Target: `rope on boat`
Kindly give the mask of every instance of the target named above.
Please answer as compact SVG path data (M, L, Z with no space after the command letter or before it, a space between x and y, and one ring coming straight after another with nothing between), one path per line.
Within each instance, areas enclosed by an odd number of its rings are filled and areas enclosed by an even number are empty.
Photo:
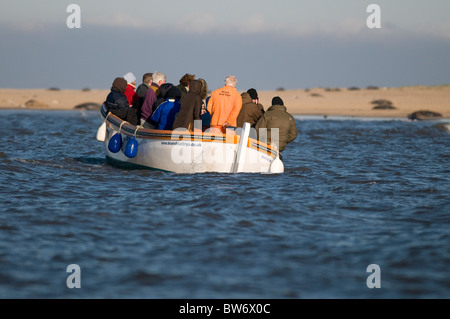
M128 123L129 122L123 121L120 125L118 133L121 133L121 131L123 124Z
M140 127L138 126L137 126L135 131L133 137L136 137L136 135Z

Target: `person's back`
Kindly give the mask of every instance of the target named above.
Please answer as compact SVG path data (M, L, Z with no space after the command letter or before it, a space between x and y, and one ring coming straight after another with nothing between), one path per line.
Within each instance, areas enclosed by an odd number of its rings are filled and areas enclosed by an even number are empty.
M176 88L180 91L181 97L180 99L181 101L188 92L189 82L195 79L195 75L187 73L179 80L179 85L175 86L178 87Z
M241 95L242 99L242 105L241 109L237 118L237 127L243 127L243 124L246 122L250 123L251 126L254 126L262 115L263 113L259 105L255 104L252 100L249 93L245 92L244 91Z
M146 92L144 98L141 108L141 124L150 119L153 109L152 111L153 104L156 100L156 96L155 91L151 89L151 86Z
M223 131L225 126L237 126L236 120L242 106L242 100L241 96L236 89L236 85L237 79L233 76L228 76L225 80L225 86L214 91L211 96L208 103L207 108L211 115L211 122L210 124L212 128L219 129Z
M271 136L271 129L278 129L278 147L280 152L286 148L287 144L293 141L297 136L297 130L295 120L292 115L287 112L287 109L280 97L275 97L272 101L272 105L260 118L255 126L258 137L258 139L269 144L276 141L276 136Z
M191 80L189 84L189 90L188 92L181 101L180 111L176 117L172 127L173 129L184 128L190 130L194 130L194 120L201 120L201 110L202 104L201 95L202 85L201 81L197 80Z
M151 117L151 123L155 125L157 129L164 130L171 130L176 116L180 109L180 95L179 91L175 86L169 89L166 95L166 101L160 104Z
M136 112L139 120L141 118L141 114L142 106L144 102L145 98L145 95L150 86L152 82L152 73L147 73L143 75L143 83L139 85L139 86L136 90L136 94L138 97L134 102L132 106L132 107L136 109Z
M246 91L248 92L254 104L255 103L260 109L262 114L264 114L265 111L263 105L259 102L260 100L257 92L256 89L252 88Z
M113 83L109 94L108 94L105 102L108 109L109 111L114 110L125 109L129 107L129 104L127 99L125 95L124 96L125 89L126 91L127 84L126 80L122 78L116 78Z
M127 85L127 81L123 78L116 78L113 83L111 90L106 99L105 103L108 111L115 115L121 119L126 121L133 125L140 124L137 117L136 110L130 107L127 99L124 93L126 89Z
M173 84L171 83L163 83L159 89L159 94L157 97L157 98L154 103L153 109L156 110L160 104L161 104L166 101L168 91L173 87Z
M150 121L151 116L155 110L154 106L158 96L160 92L160 86L166 82L166 77L164 73L158 72L154 72L152 76L152 83L149 88L146 92L144 97L144 101L141 108L141 124L143 125L146 121Z
M142 82L138 87L136 90L136 94L141 98L143 98L145 95L152 82L152 77L153 73L145 73L143 76Z
M149 87L149 85L143 83L141 84L140 84L136 90L136 94L141 98L143 98Z

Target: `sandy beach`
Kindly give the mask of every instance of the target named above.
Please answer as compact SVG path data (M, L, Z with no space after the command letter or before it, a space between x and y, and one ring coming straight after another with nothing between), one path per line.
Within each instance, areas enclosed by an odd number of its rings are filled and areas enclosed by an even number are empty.
M258 91L260 99L265 109L269 107L274 96L280 96L291 114L300 115L344 116L365 117L386 117L403 118L414 112L424 110L440 113L443 118L450 118L450 84L440 86L416 86L392 88L318 88L291 90ZM102 104L110 90L70 90L48 89L0 89L0 109L36 109L59 110L70 110L81 104L89 103ZM383 102L383 106L391 106L388 108L375 109L374 101ZM239 93L243 91L238 88Z

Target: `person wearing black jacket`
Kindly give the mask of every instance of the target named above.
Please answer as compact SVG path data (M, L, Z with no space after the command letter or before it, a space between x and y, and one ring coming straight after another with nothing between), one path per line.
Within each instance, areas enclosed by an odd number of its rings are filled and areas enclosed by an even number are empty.
M106 99L105 104L108 110L109 111L121 119L126 121L133 125L139 125L136 109L130 107L127 99L124 93L127 86L127 81L123 78L119 77L114 80L112 85L111 90Z

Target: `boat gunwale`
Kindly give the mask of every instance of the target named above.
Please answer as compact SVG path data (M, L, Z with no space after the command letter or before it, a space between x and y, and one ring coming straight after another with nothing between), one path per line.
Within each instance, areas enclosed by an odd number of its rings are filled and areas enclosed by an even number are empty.
M193 141L210 143L208 142L216 142L234 144L238 144L240 136L236 134L218 134L203 132L200 134L193 131L162 130L152 129L135 126L124 120L109 112L107 113L104 103L101 108L101 115L104 121L106 120L106 125L110 128L131 137L135 136L137 138L148 139ZM251 148L270 156L276 158L278 154L277 149L263 142L252 138L248 138L247 147Z

